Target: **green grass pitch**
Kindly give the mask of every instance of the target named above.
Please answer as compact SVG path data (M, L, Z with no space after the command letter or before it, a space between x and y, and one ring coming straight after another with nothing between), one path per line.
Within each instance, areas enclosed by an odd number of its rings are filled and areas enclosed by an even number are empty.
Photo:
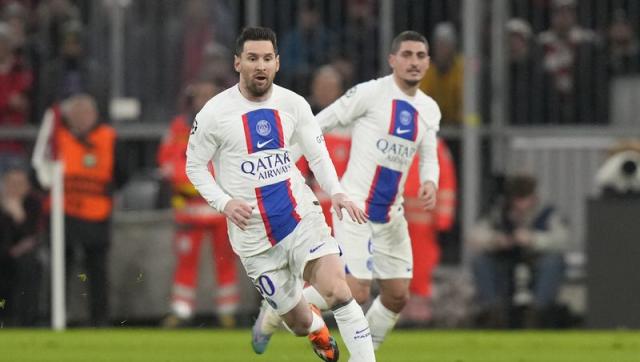
M0 361L13 362L31 361L80 362L113 361L172 361L260 361L264 362L297 361L321 361L313 353L306 339L294 337L284 332L279 332L274 336L268 349L264 355L255 355L250 346L250 330L227 331L198 329L174 331L124 328L103 330L75 329L63 332L54 332L47 330L22 330L0 329ZM466 331L407 331L399 330L393 332L377 353L378 361L463 362L485 361L490 362L568 361L573 362L640 362L640 332L620 331L597 331L531 332L510 331L500 332ZM348 361L348 355L341 340L341 361Z

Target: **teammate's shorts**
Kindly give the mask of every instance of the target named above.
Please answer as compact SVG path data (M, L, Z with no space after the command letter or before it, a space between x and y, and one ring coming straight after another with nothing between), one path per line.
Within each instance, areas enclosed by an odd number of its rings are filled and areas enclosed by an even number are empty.
M241 258L242 263L248 275L256 288L269 304L281 315L285 314L295 307L302 297L303 277L304 268L309 261L331 254L339 254L340 250L336 241L331 235L329 229L321 212L313 212L304 216L293 232L273 247L257 255Z
M336 214L332 212L334 235L342 251L342 257L346 265L346 272L359 280L412 278L413 264L411 242L409 235L407 222L402 213L392 217L388 223L374 223L369 221L365 224L360 224L352 221L348 214L343 212L343 221L338 220Z

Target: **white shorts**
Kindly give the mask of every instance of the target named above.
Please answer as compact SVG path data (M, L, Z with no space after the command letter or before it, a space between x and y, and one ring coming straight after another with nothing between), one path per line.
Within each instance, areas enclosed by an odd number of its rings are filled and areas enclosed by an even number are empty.
M290 311L299 301L302 295L303 279L304 268L309 261L331 254L339 254L340 250L336 241L331 235L322 213L313 212L304 216L293 232L273 247L257 255L241 258L242 263L249 277L258 291L271 306L281 315Z
M333 221L334 235L342 251L342 257L346 265L346 273L351 275L358 279L370 280L375 279L387 279L412 278L413 272L413 265L411 241L409 235L407 222L402 213L396 216L392 216L388 223L374 223L369 221L365 224L354 223L349 216L343 212L343 218L341 222L333 212Z

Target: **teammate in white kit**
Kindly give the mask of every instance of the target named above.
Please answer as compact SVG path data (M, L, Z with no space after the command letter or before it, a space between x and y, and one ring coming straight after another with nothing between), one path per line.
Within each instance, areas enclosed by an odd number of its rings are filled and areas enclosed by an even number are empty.
M345 126L353 125L353 137L349 163L341 181L343 188L368 215L370 223L362 225L345 220L337 220L334 213L334 234L340 245L347 268L347 280L354 296L360 304L369 300L371 280L376 279L380 288L380 294L373 302L366 315L370 325L374 348L378 347L395 324L409 297L409 286L413 268L411 244L402 205L405 181L415 154L419 156L421 187L418 195L425 209L432 209L435 205L439 172L436 135L441 116L438 104L417 88L429 65L428 43L421 34L411 31L400 33L393 41L388 63L393 70L391 75L357 85L338 100L317 115L317 119L324 133L337 125Z
M341 334L353 361L376 361L367 321L360 307L352 297L345 279L344 264L338 255L339 249L326 224L319 204L290 157L289 145L296 143L300 145L323 189L332 196L332 203L338 218L342 218L342 208L346 210L352 222L358 224L366 222L366 215L343 192L323 141L321 131L314 119L309 105L302 97L272 83L279 66L275 34L269 28L245 28L236 41L235 69L240 75L239 83L211 99L196 116L187 151L187 176L210 205L226 215L229 221L229 233L233 249L239 255L248 275L267 303L276 310L290 330L298 336L309 336L315 352L325 361L338 361L338 349L317 309L313 310L302 295L303 280L313 285L332 309ZM254 328L252 344L256 353L263 353L276 326L268 324L261 313ZM208 169L209 161L214 162L215 180Z
M378 347L395 324L409 297L409 286L413 268L411 244L402 205L405 181L414 156L419 156L421 185L419 197L425 209L432 209L436 202L437 181L439 177L436 136L441 116L439 108L433 99L424 94L418 87L429 65L428 44L424 36L414 31L405 31L394 39L388 61L393 71L391 75L359 84L317 115L316 119L325 133L335 126L354 127L349 163L341 181L342 186L358 205L366 210L370 223L363 225L334 217L334 234L342 250L347 270L347 281L356 300L362 304L369 299L372 279L377 279L381 293L373 302L366 315L370 326L374 347ZM328 307L313 286L304 289L305 298L322 309ZM274 315L265 307L265 315Z

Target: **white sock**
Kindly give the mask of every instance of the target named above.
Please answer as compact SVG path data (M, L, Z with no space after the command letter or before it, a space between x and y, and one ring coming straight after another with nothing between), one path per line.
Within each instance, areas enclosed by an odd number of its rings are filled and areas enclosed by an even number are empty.
M350 354L349 362L366 362L375 361L375 355L370 332L368 323L361 308L353 298L351 301L345 304L338 306L332 308L340 333L347 348Z
M303 296L309 303L313 304L321 310L324 311L328 310L329 308L328 304L322 296L313 286L309 285L303 289Z
M366 315L366 317L371 329L371 335L374 348L377 350L380 345L384 340L387 334L395 325L400 315L388 309L381 303L379 295L373 302Z
M317 314L316 313L312 311L312 317L313 315L312 323L309 329L309 334L315 332L319 330L325 326L325 323L321 315Z

